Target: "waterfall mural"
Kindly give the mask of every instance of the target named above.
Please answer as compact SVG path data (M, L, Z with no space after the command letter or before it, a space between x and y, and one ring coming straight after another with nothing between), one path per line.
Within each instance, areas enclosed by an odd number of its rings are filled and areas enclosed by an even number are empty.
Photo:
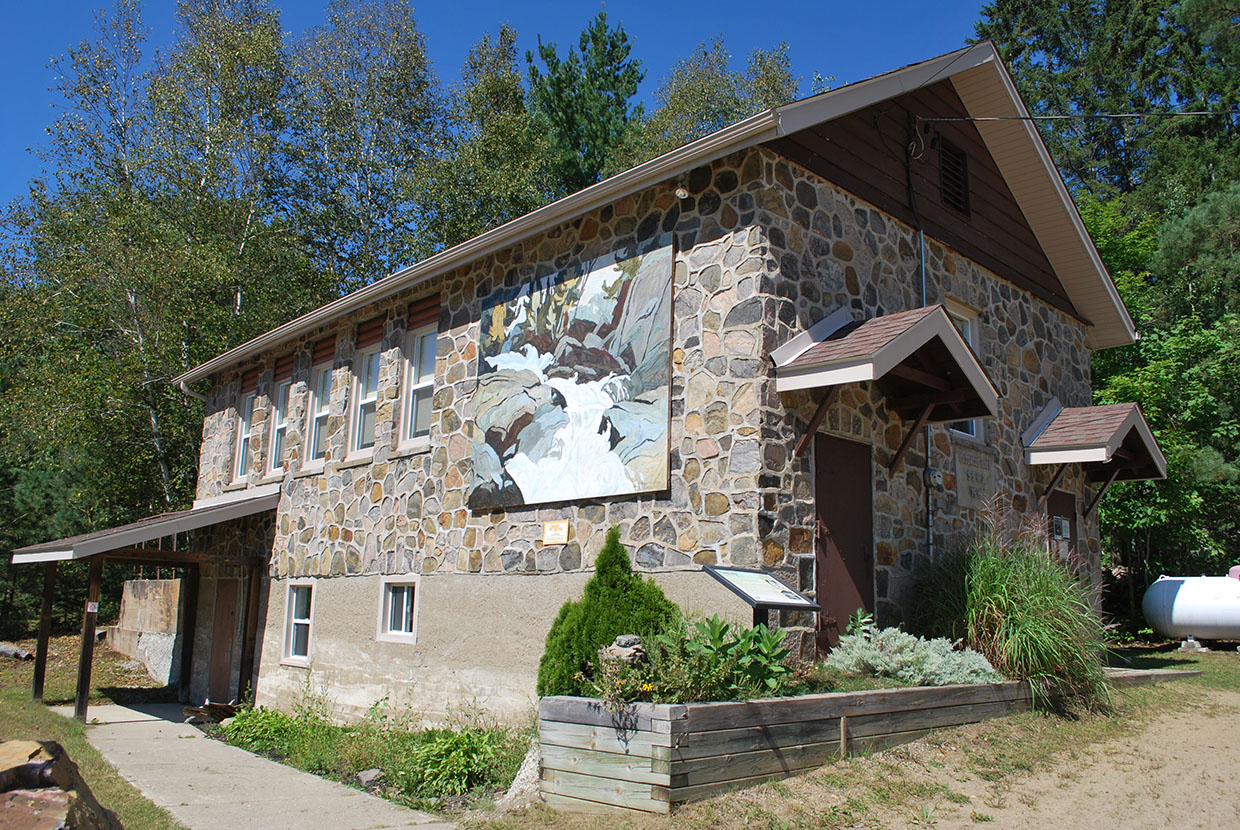
M493 297L482 309L470 503L477 510L664 490L668 487L671 308L674 257L669 233L568 268Z

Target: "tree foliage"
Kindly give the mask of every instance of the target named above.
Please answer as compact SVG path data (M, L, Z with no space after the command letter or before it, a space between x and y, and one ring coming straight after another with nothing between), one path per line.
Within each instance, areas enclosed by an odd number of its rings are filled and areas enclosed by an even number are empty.
M526 53L531 98L537 112L545 119L558 169L558 183L565 194L573 192L600 181L612 153L620 144L632 122L640 120L643 108L630 102L645 74L637 59L630 57L632 47L622 26L608 27L606 13L602 10L580 35L576 52L570 48L562 59L554 43L539 40L538 57L544 67L540 69L532 52Z

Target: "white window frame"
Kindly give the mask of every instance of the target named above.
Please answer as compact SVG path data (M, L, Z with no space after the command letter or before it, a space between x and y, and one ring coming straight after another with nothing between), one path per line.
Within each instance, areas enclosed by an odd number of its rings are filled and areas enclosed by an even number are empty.
M948 300L943 303L951 320L959 332L962 322L967 330L960 334L976 356L978 353L978 342L980 327L980 317L977 311L956 301ZM948 423L947 427L950 433L973 441L984 442L983 419L974 418ZM962 429L960 425L968 425L968 429Z
M433 416L433 394L435 373L434 362L437 351L438 327L433 324L413 330L407 334L406 347L404 387L402 391L403 413L399 446L408 449L414 449L429 445L429 425L426 434L414 435L413 430L417 409L414 395L426 389L429 393L425 400ZM424 376L420 371L423 358L422 347L425 343L431 350L431 366L429 374Z
M237 433L234 448L233 471L233 481L238 483L247 481L252 458L251 434L254 407L257 397L256 393L248 393L243 396L237 412Z
M316 430L320 425L325 433L330 416L331 394L334 377L332 362L325 362L312 368L307 386L307 391L305 455L303 462L303 469L319 469L325 464L327 448L326 441L328 436L324 435L324 455L318 458L314 456ZM326 389L320 390L320 381L326 377Z
M314 646L314 635L315 587L314 580L302 578L289 580L286 590L286 601L284 627L284 640L281 664L299 667L309 667ZM309 591L310 599L308 617L294 619L294 590L303 588ZM296 655L292 653L293 641L293 628L295 623L307 625L306 655Z
M272 475L284 474L283 459L289 424L289 413L293 381L287 380L275 384L275 393L271 400L271 434L269 448L268 472Z
M376 641L411 645L416 643L421 604L421 592L420 575L413 573L386 575L381 578L381 592L378 605L378 616L376 634ZM413 588L413 605L409 620L411 630L407 632L390 630L390 601L393 588Z
M367 457L373 454L378 441L378 411L381 395L380 377L382 364L382 343L360 351L354 356L349 411L349 443L346 457ZM361 438L362 408L369 404L375 406L375 436L369 447L361 447L359 443ZM362 371L373 357L375 361L374 390L372 396L362 397Z

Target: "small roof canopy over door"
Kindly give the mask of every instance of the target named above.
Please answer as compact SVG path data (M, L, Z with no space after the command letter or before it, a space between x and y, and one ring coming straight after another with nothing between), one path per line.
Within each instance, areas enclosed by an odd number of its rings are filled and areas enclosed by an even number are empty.
M776 389L781 392L823 387L829 389L795 452L802 455L811 435L815 432L841 385L863 381L874 381L886 397L887 404L902 420L915 422L889 466L896 469L916 432L925 424L996 416L999 394L941 304L872 318L858 323L847 308L840 308L769 355L777 372Z
M1138 405L1134 403L1081 407L1063 407L1056 398L1051 400L1022 436L1027 464L1032 466L1080 463L1087 478L1093 482L1127 481L1165 478L1166 461Z
M246 490L222 499L199 502L192 509L156 515L130 524L20 548L13 551L12 562L18 564L80 559L135 546L164 537L275 509L280 496L278 483ZM171 553L152 550L148 552L129 551L136 556L146 553L153 557L170 557Z

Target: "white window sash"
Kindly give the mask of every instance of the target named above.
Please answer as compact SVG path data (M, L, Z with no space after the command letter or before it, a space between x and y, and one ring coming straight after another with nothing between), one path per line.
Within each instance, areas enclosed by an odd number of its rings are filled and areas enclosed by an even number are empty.
M355 453L363 454L371 452L377 439L377 407L379 395L379 348L374 348L361 353L355 361L354 366L356 400L354 405L352 422L353 432L352 448ZM370 409L370 430L366 428L366 411Z
M287 434L289 403L292 383L287 381L280 384L276 392L272 417L272 436L270 452L270 469L274 472L283 470L283 454L285 438Z
M434 365L437 347L437 327L427 327L411 332L407 362L408 376L408 389L406 395L404 439L407 444L429 435L434 377Z
M332 371L329 364L314 369L311 376L313 385L310 391L310 402L307 408L309 421L307 431L306 453L308 462L313 463L322 461L326 454L326 427L330 412L330 402ZM316 448L321 447L322 452L316 452Z
M250 432L252 421L253 408L256 397L254 394L249 394L243 399L238 422L238 432L234 462L234 480L243 481L247 478L250 464Z

